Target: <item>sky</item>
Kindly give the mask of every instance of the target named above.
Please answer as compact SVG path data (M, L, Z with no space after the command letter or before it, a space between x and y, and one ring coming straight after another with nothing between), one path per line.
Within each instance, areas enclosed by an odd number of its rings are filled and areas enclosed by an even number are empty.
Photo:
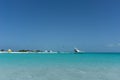
M81 50L89 52L107 52L120 52L120 1L118 0L0 0L0 49L8 49L10 48L15 50L22 49L40 49L44 50L46 49L50 49L58 51L60 50L63 51L72 51L75 46Z

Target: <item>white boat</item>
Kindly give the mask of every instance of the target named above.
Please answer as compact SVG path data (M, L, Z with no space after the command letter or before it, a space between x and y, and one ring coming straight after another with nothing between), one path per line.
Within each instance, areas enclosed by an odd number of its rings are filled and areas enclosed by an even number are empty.
M74 52L77 53L81 52L79 49L75 48L74 47Z

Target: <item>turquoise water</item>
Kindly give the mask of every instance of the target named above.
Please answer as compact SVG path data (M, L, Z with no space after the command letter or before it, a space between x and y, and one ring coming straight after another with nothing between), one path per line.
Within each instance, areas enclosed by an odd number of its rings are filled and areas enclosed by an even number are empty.
M0 80L120 80L120 54L118 53L106 53L108 54L102 53L93 53L75 54L71 54L73 53L67 54L37 54L33 53L35 54L0 54Z

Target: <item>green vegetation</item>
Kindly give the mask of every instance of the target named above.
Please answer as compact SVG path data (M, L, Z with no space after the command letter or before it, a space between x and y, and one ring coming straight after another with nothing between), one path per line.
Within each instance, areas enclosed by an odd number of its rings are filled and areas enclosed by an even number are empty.
M24 50L18 50L18 52L43 52L40 50L28 50L22 49Z
M26 50L22 49L24 50L18 50L18 52L31 52L31 50Z
M2 51L2 52L6 50L2 49L0 51Z

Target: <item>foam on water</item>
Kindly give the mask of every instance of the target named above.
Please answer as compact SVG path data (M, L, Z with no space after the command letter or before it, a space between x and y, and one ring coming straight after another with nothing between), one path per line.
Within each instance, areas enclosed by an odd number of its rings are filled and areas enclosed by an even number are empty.
M120 54L81 54L77 55L73 54L0 54L0 80L120 80L120 64L119 62L120 58Z

